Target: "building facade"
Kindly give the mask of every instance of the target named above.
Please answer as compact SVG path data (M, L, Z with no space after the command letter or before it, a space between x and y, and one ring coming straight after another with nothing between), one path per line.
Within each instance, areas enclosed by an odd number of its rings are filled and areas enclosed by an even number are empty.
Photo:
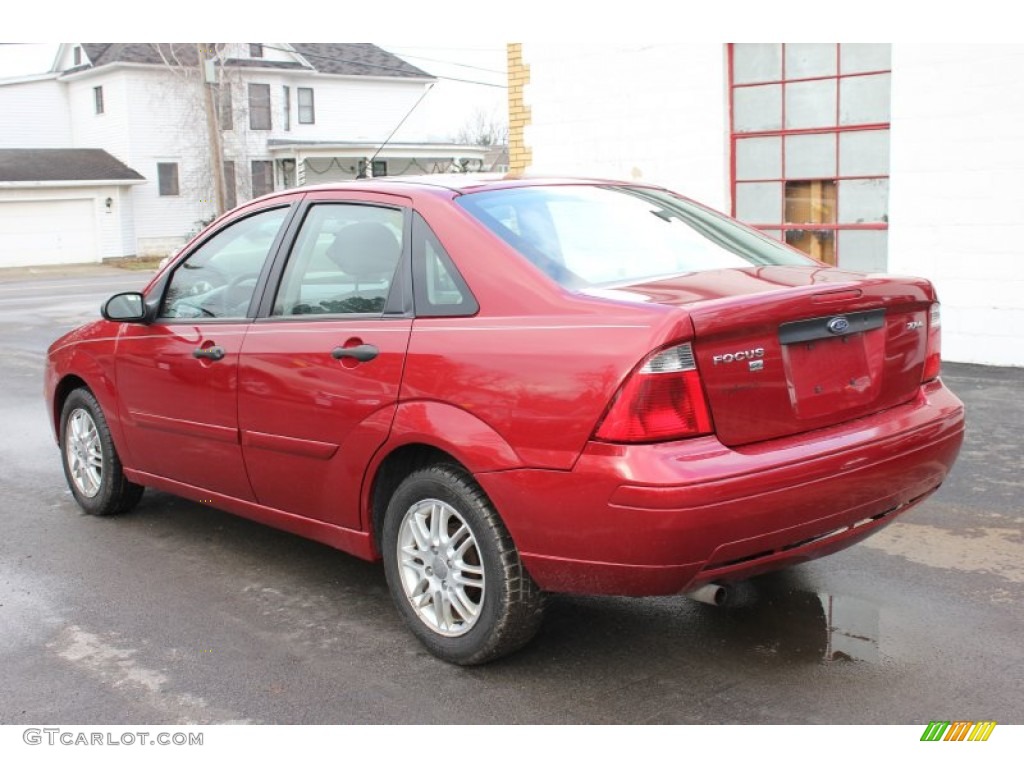
M573 45L524 43L509 47L511 171L613 177L663 184L728 213L821 260L850 270L923 275L935 282L943 307L943 356L951 361L1024 366L1024 260L1017 255L1024 236L1024 211L1014 182L1024 169L1024 45L755 44Z

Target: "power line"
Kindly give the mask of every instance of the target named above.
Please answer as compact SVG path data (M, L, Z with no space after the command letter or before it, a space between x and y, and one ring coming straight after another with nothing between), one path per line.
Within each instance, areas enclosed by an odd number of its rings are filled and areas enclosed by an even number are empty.
M502 70L498 70L455 62L430 58L413 54L403 53L401 54L402 58L417 59L430 62L443 64L502 75L506 75L508 71Z

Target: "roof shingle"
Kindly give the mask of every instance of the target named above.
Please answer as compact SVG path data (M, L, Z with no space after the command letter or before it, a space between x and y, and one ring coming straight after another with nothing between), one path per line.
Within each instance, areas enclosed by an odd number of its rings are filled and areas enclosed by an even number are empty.
M411 78L431 78L430 74L412 65L373 44L367 43L290 43L296 52L306 59L316 72L343 75ZM83 47L93 68L117 62L145 64L163 64L167 61L185 66L195 66L197 62L196 43L82 43ZM230 59L225 63L235 66L265 66L279 68L292 68L300 66L270 60L248 59Z
M143 176L102 149L0 149L0 182L71 181L144 180Z

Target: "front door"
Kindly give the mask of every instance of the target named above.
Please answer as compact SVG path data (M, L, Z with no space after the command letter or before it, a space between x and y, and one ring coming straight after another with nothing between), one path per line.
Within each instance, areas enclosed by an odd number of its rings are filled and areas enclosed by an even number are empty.
M125 324L119 336L116 369L121 408L132 468L201 489L252 501L253 495L241 455L237 416L238 357L251 320L248 315L258 280L278 239L290 209L284 205L235 220L208 238L177 267L164 286L158 320L150 325Z

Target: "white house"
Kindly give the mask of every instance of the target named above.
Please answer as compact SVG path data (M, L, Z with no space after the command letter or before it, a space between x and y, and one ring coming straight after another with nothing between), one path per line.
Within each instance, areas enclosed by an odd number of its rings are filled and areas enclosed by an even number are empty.
M414 109L435 78L372 44L322 43L254 43L234 44L62 43L50 73L0 82L0 251L0 266L98 261L106 258L167 254L224 208L273 190L369 175L395 175L481 169L487 148L429 141ZM82 178L85 156L42 154L41 150L102 150L125 170L112 179Z
M953 361L1024 366L1024 202L1018 186L1024 169L1024 45L798 44L510 44L509 48L511 171L633 178L665 185L731 214L822 259L849 269L922 275L934 280L943 305L943 357Z

